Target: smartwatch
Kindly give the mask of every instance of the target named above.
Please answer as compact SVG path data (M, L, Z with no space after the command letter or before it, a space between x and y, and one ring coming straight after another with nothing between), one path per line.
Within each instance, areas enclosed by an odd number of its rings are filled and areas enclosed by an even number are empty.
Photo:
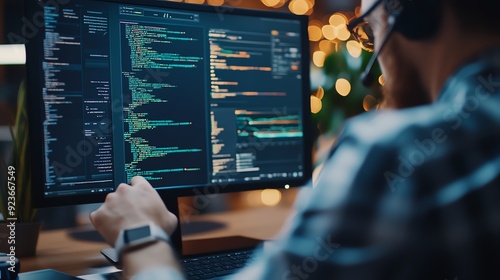
M154 223L149 223L149 224L127 229L123 229L121 230L115 243L115 250L118 256L120 261L122 257L123 253L148 246L157 242L158 241L164 241L170 244L170 239L166 232Z

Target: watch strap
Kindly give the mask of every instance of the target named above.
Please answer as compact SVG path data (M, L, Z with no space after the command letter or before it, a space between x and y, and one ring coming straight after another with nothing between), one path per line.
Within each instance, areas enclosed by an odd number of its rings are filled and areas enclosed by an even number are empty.
M120 262L122 257L123 253L148 246L158 241L162 241L170 243L170 239L167 233L160 227L153 223L149 223L147 224L127 229L122 229L119 234L114 247Z

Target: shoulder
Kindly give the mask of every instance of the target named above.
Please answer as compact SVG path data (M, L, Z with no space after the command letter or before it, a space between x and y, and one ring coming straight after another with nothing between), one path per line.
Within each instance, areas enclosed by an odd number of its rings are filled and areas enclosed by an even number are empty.
M434 104L403 110L390 110L367 113L352 119L346 123L345 127L339 138L339 142L346 141L343 139L350 139L358 146L363 146L368 149L382 149L387 152L404 150L420 141L429 140L438 143L443 143L447 137L446 132L449 126L444 116L446 107Z
M440 128L442 121L438 114L440 110L433 105L395 111L381 111L366 113L347 121L333 149L331 157L326 161L318 178L313 184L315 189L310 207L317 208L346 204L354 205L353 199L360 203L363 199L370 200L394 189L392 174L400 177L413 175L414 166L418 166L428 159L428 155L435 156L437 143L443 143L447 137L444 131ZM413 174L400 174L398 168L403 160L406 164L407 158L411 158L408 168Z

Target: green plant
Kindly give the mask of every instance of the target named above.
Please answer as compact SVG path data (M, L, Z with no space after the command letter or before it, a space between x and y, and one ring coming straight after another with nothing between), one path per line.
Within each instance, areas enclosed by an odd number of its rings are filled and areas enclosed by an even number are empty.
M33 221L37 210L33 207L31 199L31 177L29 147L29 132L27 110L27 100L26 85L23 81L19 88L18 96L17 111L14 128L10 128L13 140L13 161L12 165L15 169L14 177L16 181L10 181L15 183L15 216L18 222L29 222ZM8 198L7 187L7 175L8 167L4 161L1 167L4 176L1 178L4 185L0 194L0 210L6 219L8 216L8 207L7 202Z
M362 83L360 78L373 53L362 51L359 57L355 58L349 53L346 42L338 42L336 50L332 51L326 58L322 70L329 83L321 86L324 88L324 96L322 99L322 110L312 116L313 123L319 131L318 134L329 133L337 133L346 119L362 113L366 111L364 107L365 99L369 94L378 100L381 96L381 88L378 79L381 74L381 71L377 63L372 71L374 81L370 88L365 88ZM346 96L342 96L336 91L335 82L341 78L349 81L350 87L350 93Z

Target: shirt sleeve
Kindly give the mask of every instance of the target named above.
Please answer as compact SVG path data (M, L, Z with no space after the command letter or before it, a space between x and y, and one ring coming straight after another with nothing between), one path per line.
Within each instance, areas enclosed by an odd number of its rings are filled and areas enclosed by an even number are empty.
M297 198L297 214L293 219L288 230L269 246L256 252L256 261L250 264L231 279L282 279L286 280L311 279L362 279L384 277L376 273L386 270L398 248L391 248L391 238L403 233L388 226L384 227L386 215L385 205L392 205L383 199L391 192L383 175L385 171L393 167L394 149L389 145L373 145L373 139L358 133L352 134L352 124L339 138L337 145L332 151L331 157L326 162L317 181L313 183L307 196Z

